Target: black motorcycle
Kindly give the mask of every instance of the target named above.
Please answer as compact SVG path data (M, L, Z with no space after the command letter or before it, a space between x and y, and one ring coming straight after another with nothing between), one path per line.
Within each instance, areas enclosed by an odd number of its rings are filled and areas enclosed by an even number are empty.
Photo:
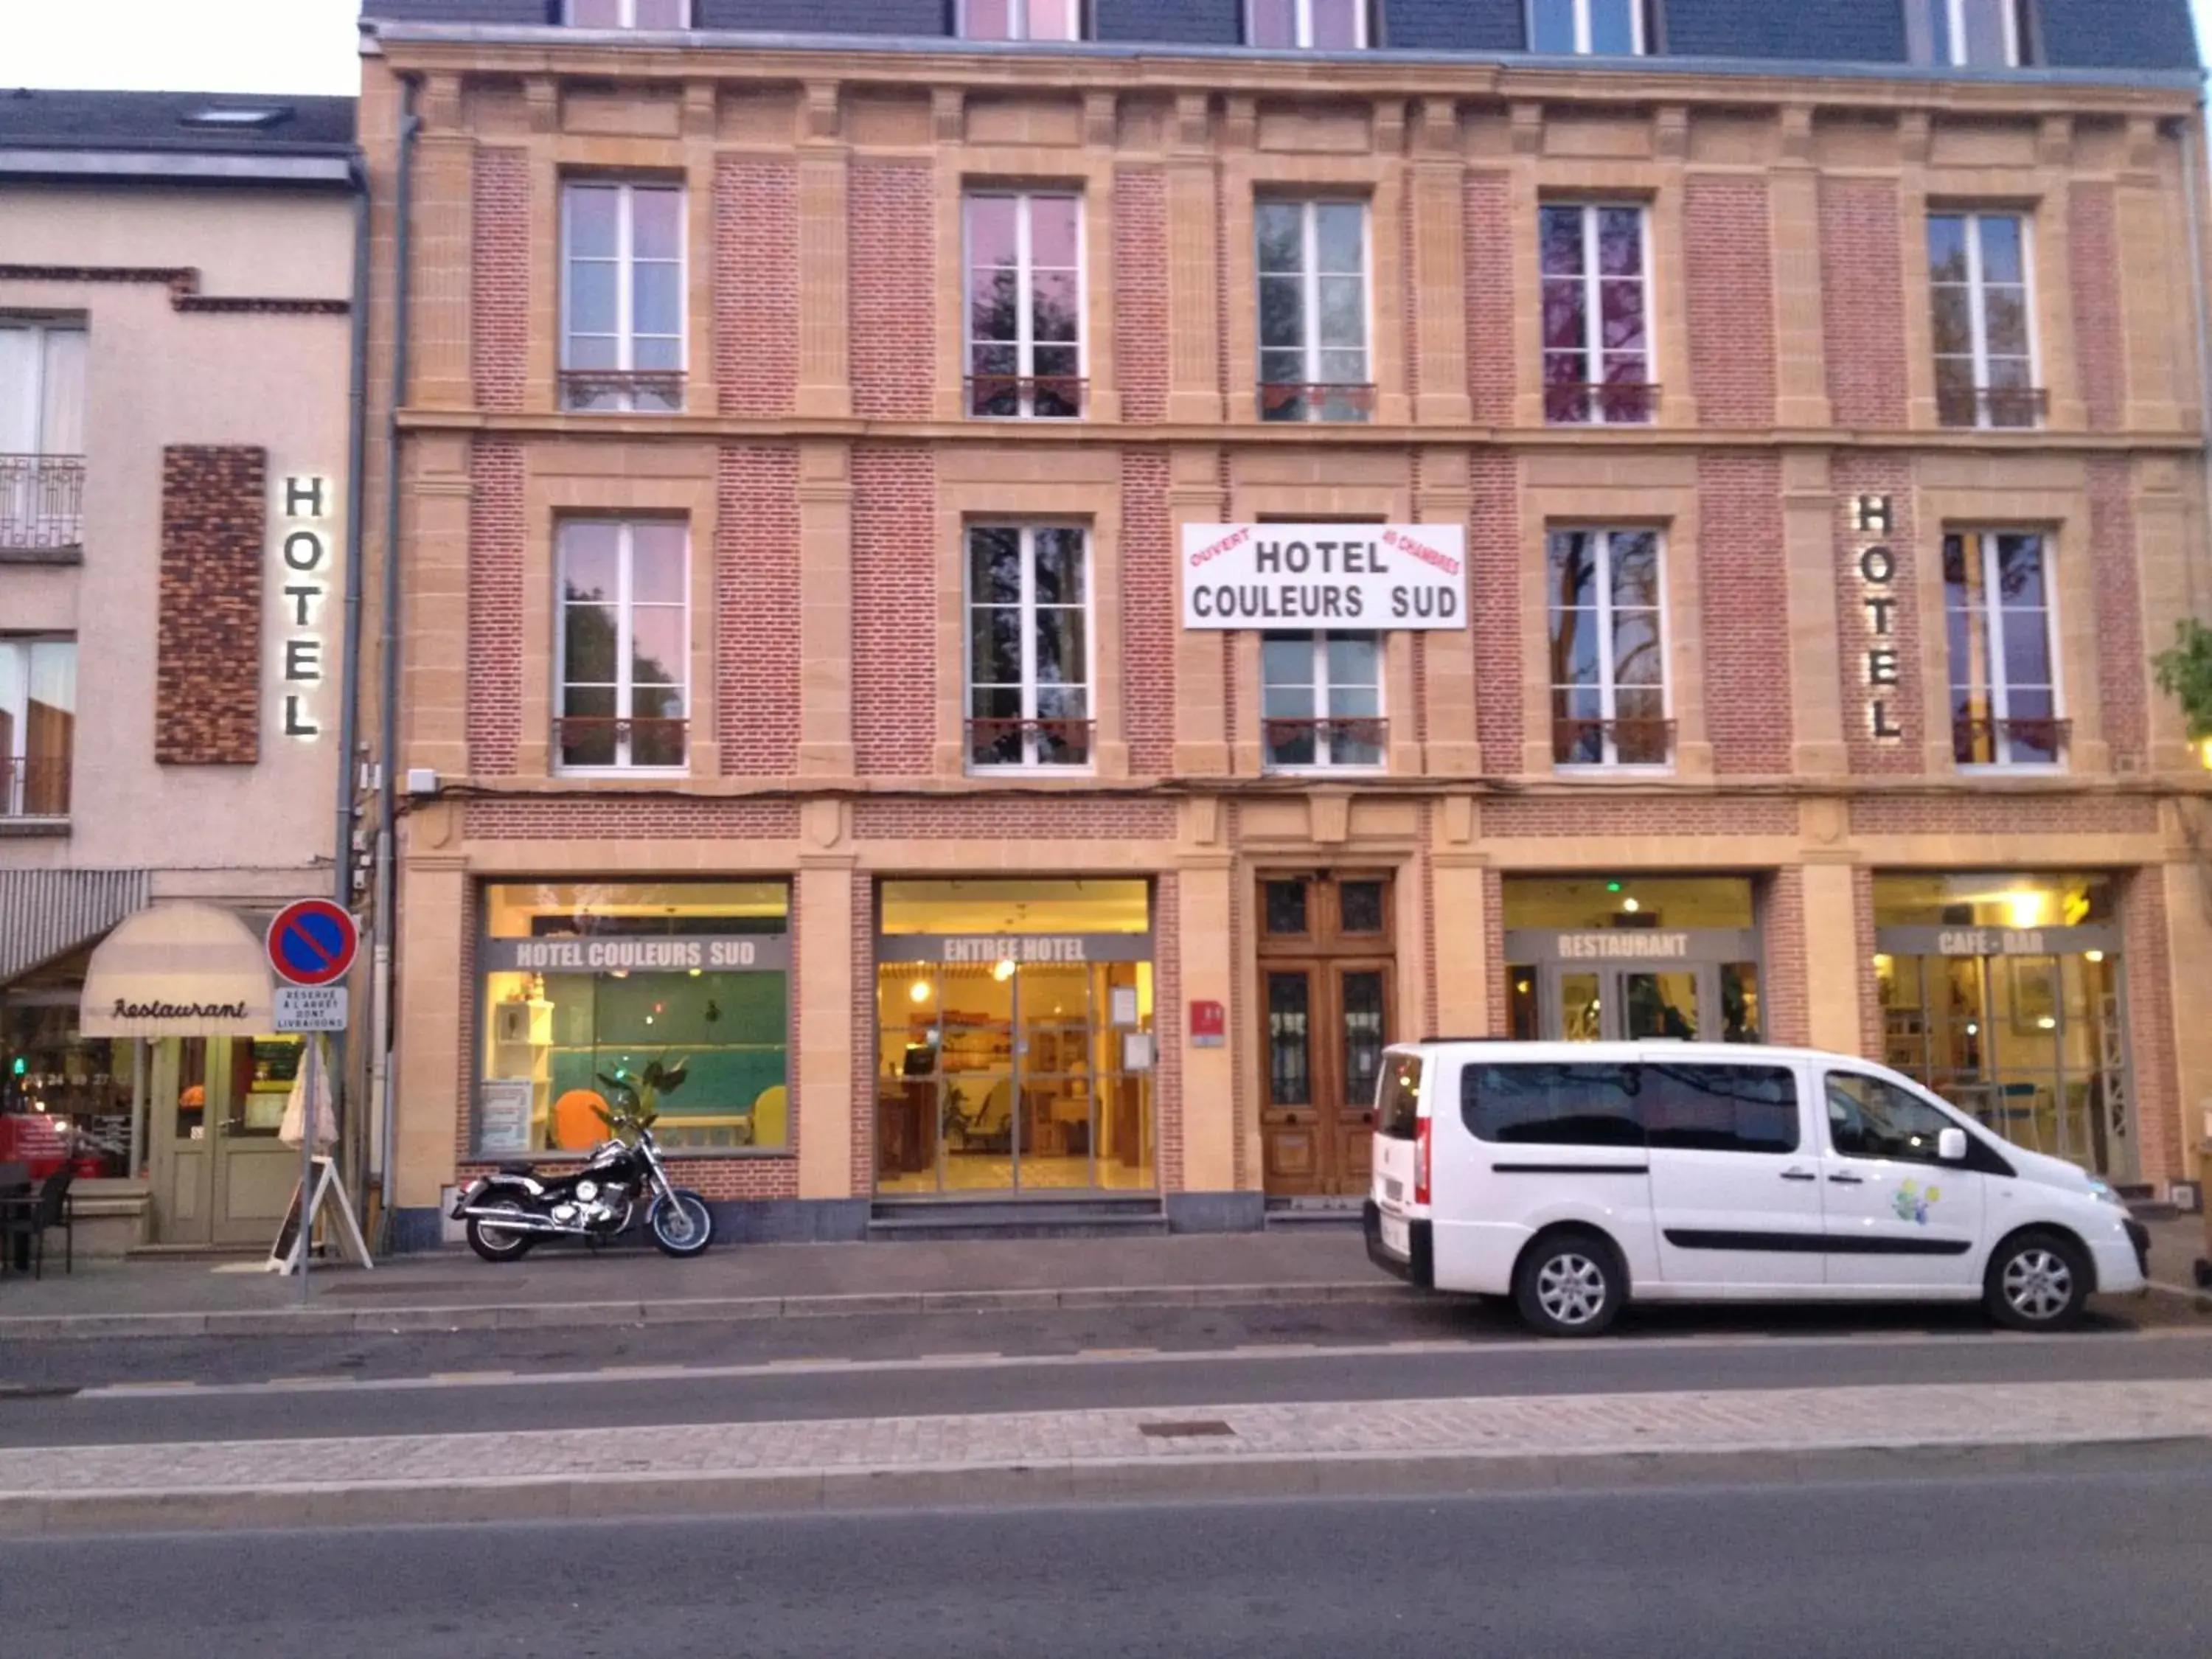
M543 1172L526 1163L503 1163L495 1173L474 1179L459 1195L451 1218L465 1220L468 1243L481 1258L494 1262L518 1261L542 1239L579 1237L596 1245L628 1232L642 1219L658 1249L670 1256L690 1257L702 1254L713 1239L712 1213L699 1194L672 1186L649 1127L636 1126L634 1142L613 1137L598 1145L581 1166Z

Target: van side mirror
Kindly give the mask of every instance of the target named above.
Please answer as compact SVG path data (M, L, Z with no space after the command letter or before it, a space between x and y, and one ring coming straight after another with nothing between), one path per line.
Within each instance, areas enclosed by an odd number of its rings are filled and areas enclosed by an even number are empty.
M1948 1127L1939 1131L1937 1144L1937 1155L1940 1161L1947 1163L1963 1162L1966 1157L1968 1150L1967 1137L1965 1129L1956 1127Z

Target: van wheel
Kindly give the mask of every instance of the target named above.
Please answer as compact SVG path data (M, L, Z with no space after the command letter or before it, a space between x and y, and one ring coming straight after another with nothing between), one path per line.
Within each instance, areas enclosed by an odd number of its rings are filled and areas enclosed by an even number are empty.
M2031 1230L2006 1240L1991 1257L1985 1280L1984 1304L1990 1316L1997 1324L2019 1331L2045 1332L2067 1329L2079 1320L2089 1292L2092 1269L2080 1247L2060 1233Z
M1626 1273L1610 1243L1595 1233L1562 1232L1540 1240L1525 1250L1515 1272L1515 1298L1522 1320L1538 1334L1559 1337L1597 1336L1613 1325L1626 1296Z

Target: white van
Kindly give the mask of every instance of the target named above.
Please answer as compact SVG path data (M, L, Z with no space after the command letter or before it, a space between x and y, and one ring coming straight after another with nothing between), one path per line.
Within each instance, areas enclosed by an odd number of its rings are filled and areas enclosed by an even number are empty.
M1526 1322L1548 1335L1593 1335L1608 1328L1626 1300L1983 1300L1996 1322L2024 1331L2060 1330L2077 1318L2089 1293L2140 1291L2147 1281L2148 1235L2109 1188L2071 1164L2006 1144L1905 1078L1864 1060L1808 1050L1668 1042L1589 1043L1437 1040L1389 1048L1378 1085L1371 1194L1364 1209L1370 1256L1379 1265L1422 1287L1514 1297Z

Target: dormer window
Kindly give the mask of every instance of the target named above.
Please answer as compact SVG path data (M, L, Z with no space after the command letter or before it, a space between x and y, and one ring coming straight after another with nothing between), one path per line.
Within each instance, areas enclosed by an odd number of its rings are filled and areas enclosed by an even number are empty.
M566 21L570 27L597 29L682 30L690 27L690 0L566 0Z
M206 131L267 131L291 118L295 112L292 106L210 106L194 111L180 118L180 125Z
M1978 68L2014 68L2032 62L2029 0L1906 0L1907 46L1910 60L1917 64Z
M1328 51L1357 51L1367 46L1365 0L1249 0L1246 22L1246 44L1259 48Z
M1075 41L1083 39L1081 0L962 0L959 8L959 33L962 39L982 41Z
M1644 0L1531 0L1529 23L1530 50L1537 53L1558 55L1623 56L1643 55L1650 50Z

